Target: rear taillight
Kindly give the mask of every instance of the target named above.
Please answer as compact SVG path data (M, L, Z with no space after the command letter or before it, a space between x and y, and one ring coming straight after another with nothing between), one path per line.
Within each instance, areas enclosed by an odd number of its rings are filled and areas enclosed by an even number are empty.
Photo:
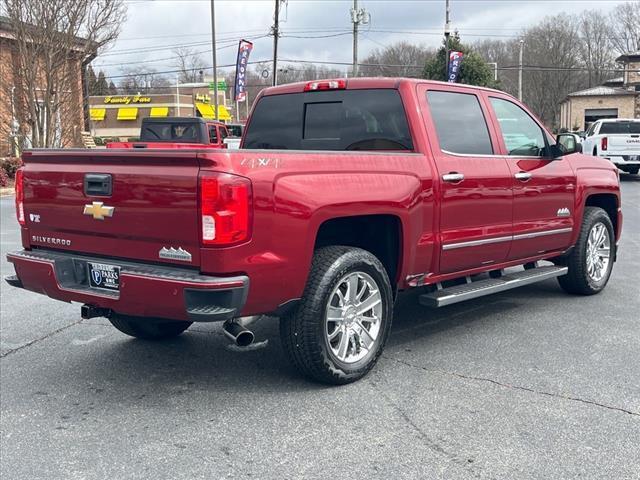
M200 186L201 241L204 246L228 246L238 244L249 240L251 235L252 209L252 191L250 179L229 174L209 172L201 175L199 180Z
M311 91L320 91L331 90L346 89L346 80L342 79L337 80L317 81L307 83L304 88L304 92Z
M23 169L19 168L16 172L15 177L15 195L16 213L17 219L20 225L25 225L24 202L24 190Z
M607 137L603 137L601 140L601 149L602 151L606 151L608 147L608 141Z

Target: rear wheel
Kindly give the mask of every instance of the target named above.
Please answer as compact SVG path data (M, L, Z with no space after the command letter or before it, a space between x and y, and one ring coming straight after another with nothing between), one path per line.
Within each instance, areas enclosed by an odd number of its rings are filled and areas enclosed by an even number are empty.
M330 246L316 251L304 295L297 309L280 320L280 333L283 346L292 363L305 375L321 382L333 384L345 384L360 379L374 366L384 347L391 327L393 310L392 290L386 270L379 260L371 253L357 248L337 246Z
M596 207L586 207L578 240L572 252L566 260L566 265L569 269L568 274L558 278L561 287L569 293L587 295L592 295L598 293L604 289L610 277L613 265L613 260L615 256L615 238L613 226L608 215L603 209Z
M109 321L120 331L130 336L142 339L151 340L161 340L176 337L186 330L193 323L186 321L176 321L157 318L137 317L114 313L109 317Z

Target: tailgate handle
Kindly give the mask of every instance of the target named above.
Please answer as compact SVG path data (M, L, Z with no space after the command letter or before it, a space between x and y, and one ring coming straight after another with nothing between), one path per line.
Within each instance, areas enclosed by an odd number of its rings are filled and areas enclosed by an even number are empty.
M91 173L89 174L85 174L84 181L84 193L88 196L111 196L112 192L112 176L109 174L95 174Z

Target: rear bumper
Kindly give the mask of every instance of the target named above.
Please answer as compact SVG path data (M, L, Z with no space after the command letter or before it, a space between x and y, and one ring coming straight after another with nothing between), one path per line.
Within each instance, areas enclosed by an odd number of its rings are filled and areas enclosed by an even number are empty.
M640 154L632 155L611 153L607 153L605 156L603 153L603 158L608 159L617 166L640 166Z
M204 276L192 270L152 265L41 250L11 252L6 259L13 264L17 275L5 278L9 284L67 302L78 302L111 310L118 313L137 316L154 317L200 322L222 321L238 317L245 304L249 287L249 279L245 276L223 277ZM87 261L106 263L120 267L120 291L114 292L94 289L88 286Z

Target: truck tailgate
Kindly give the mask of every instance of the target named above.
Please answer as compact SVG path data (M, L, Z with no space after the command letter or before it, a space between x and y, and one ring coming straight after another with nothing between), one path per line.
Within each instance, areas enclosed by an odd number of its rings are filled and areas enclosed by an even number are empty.
M25 232L32 247L44 247L105 256L193 266L199 266L198 179L199 166L196 152L158 151L120 151L114 150L88 151L60 150L62 151L24 152L24 188Z
M634 155L640 154L640 135L634 134L630 135L607 135L609 145L607 149L617 153L626 153Z

